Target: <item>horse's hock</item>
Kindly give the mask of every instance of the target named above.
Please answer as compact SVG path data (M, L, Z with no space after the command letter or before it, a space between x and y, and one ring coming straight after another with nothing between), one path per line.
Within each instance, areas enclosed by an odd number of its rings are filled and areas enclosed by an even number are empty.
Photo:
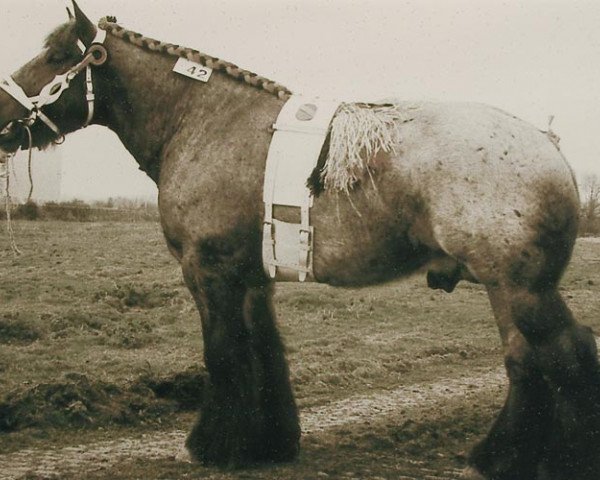
M396 279L431 265L430 285L450 291L461 278L479 282L486 287L503 341L510 387L505 405L486 438L474 450L468 461L470 472L491 480L600 479L600 371L591 332L577 323L558 292L558 284L571 255L577 228L578 197L572 172L547 134L504 112L480 105L398 101L382 114L356 104L346 116L344 125L322 128L312 150L320 150L317 172L310 173L313 197L302 191L301 209L311 203L308 228L305 215L291 231L297 239L298 265L318 281L336 285L367 285ZM265 169L270 148L277 144L272 129L292 93L281 85L235 65L188 48L151 39L105 19L96 27L74 2L74 17L50 34L44 52L0 84L0 148L6 152L45 146L90 123L110 128L160 189L161 223L169 249L178 261L201 316L205 357L210 380L201 415L186 443L193 457L207 464L234 467L294 459L298 453L300 428L283 347L275 322L271 273L277 254L269 261L264 241L275 238L268 224L277 220L275 190L264 189ZM319 105L311 101L294 113L300 123L318 113ZM187 76L172 70L180 57L192 62ZM265 212L264 199L273 203L273 219ZM106 62L95 62L100 47L107 52ZM308 167L295 184L305 186ZM376 136L355 135L351 132L377 132ZM334 164L332 158L345 158L348 163Z

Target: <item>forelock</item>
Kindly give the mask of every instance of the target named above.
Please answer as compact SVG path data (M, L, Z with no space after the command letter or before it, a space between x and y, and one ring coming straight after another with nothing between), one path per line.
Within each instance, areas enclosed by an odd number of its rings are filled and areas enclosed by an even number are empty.
M59 50L72 49L76 48L78 37L76 31L75 19L63 24L58 27L45 38L44 47Z

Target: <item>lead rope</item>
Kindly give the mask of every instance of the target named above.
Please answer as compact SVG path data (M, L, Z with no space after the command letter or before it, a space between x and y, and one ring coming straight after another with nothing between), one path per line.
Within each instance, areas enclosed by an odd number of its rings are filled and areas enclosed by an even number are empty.
M32 134L29 126L24 125L28 135L28 174L30 185L30 187L27 199L27 203L31 202L34 186L33 182L32 167Z
M10 175L11 163L17 154L15 153L4 155L4 159L0 160L0 180L3 176L5 180L5 206L7 229L10 247L15 257L21 255L22 253L18 248L16 243L11 214L12 206L12 199L10 193ZM32 134L29 126L23 124L28 136L28 173L30 185L27 202L31 201L33 190L32 161Z
M4 177L5 181L5 206L7 229L11 251L15 257L22 255L16 244L12 223L11 214L12 203L10 193L10 163L16 154L7 154L2 161L2 171L0 171L0 178Z

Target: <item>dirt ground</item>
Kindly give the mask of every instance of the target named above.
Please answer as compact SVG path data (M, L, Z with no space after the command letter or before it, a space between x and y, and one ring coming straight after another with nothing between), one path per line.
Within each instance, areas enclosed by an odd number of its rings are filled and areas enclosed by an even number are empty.
M0 479L306 479L458 479L470 447L485 433L503 401L505 386L499 340L483 288L465 283L450 295L427 289L423 275L375 288L337 289L319 285L279 285L276 300L280 324L287 346L292 379L301 411L303 434L301 455L295 463L231 472L209 469L190 463L182 446L202 395L201 340L199 321L175 263L167 254L157 224L17 222L17 239L24 256L15 259L7 252L0 252L0 430ZM579 321L600 330L600 241L581 239L562 286L563 292Z

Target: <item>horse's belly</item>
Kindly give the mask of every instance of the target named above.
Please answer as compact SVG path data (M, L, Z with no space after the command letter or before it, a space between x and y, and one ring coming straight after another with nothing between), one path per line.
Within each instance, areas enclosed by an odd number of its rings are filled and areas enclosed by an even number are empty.
M318 281L335 285L364 285L377 283L397 278L415 271L429 261L433 254L431 248L419 239L415 228L420 223L414 218L419 215L412 203L396 193L396 188L386 182L380 183L382 197L374 198L375 193L369 186L361 187L349 198L345 194L335 195L326 195L317 199L311 213L314 227L314 275ZM399 207L398 203L403 203L404 207Z
M374 284L398 278L413 272L428 262L431 258L430 250L421 245L414 245L405 239L401 239L392 235L380 238L375 242L360 237L359 233L350 238L345 239L333 238L316 242L314 254L314 274L318 282L341 286L354 286Z

